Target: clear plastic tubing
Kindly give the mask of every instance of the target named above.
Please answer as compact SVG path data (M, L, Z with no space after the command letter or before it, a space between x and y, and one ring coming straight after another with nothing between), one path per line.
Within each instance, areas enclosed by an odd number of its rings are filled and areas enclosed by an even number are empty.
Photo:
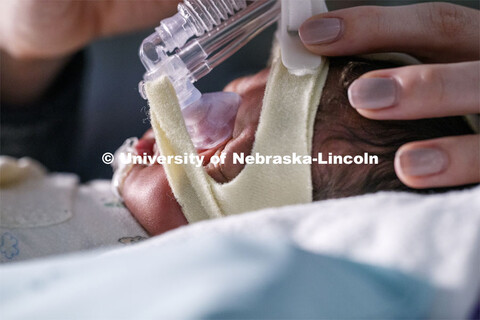
M202 107L201 93L194 87L193 83L200 79L225 60L236 52L254 37L276 21L280 15L280 5L278 0L186 0L178 6L178 13L170 18L164 19L154 33L144 40L140 49L140 58L146 69L144 80L148 81L156 79L163 75L168 75L176 91L182 111L194 103L198 109ZM224 123L230 123L231 119L223 119L216 117L217 121L224 122L216 124L224 129ZM223 95L218 99L224 105L228 105L227 97ZM139 86L140 93L146 98L142 81ZM209 96L207 105L213 106L214 96ZM218 140L207 137L200 137L197 141ZM238 98L231 97L231 103L239 103ZM215 132L214 128L210 128L201 132ZM203 148L207 145L197 144L196 148ZM208 144L210 146L223 142L218 141ZM212 114L203 110L204 114ZM226 116L232 112L224 112ZM191 135L194 130L189 130Z

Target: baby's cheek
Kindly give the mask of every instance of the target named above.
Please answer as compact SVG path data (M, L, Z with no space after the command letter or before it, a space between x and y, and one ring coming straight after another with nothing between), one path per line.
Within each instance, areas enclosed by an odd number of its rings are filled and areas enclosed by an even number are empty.
M158 165L147 167L135 166L126 179L124 185L122 192L126 206L142 226L152 235L157 235L181 226L188 223L182 212L181 208L174 196L167 180L165 172L162 166Z
M255 133L255 128L252 127L251 129L245 130L238 136L234 139L230 140L222 151L225 157L221 163L214 165L213 163L209 163L205 168L206 172L218 183L226 183L231 181L238 176L245 166L246 165L234 160L234 155L244 154L245 156L250 155L254 141ZM216 154L220 156L220 151Z

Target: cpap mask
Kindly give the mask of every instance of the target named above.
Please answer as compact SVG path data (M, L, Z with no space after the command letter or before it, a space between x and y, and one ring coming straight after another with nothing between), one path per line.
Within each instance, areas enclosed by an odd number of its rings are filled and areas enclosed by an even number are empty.
M164 75L168 76L176 92L188 131L196 148L205 149L213 147L221 143L231 136L237 111L241 101L240 97L235 93L219 92L202 95L193 84L241 48L254 37L276 21L280 14L280 4L275 0L185 0L178 7L178 13L170 18L164 19L154 33L144 40L140 49L140 58L146 69L144 80L139 85L140 94L145 98L144 82L157 79Z
M282 56L283 62L290 72L296 75L311 74L321 65L321 58L308 53L301 43L298 33L299 26L308 18L315 14L327 11L324 0L185 0L178 7L178 13L170 18L164 19L151 35L142 42L139 55L142 62L146 69L143 80L139 85L139 92L145 100L145 81L153 81L164 75L168 76L176 92L188 132L195 147L200 150L215 147L223 142L231 136L235 119L241 99L236 93L220 92L201 94L193 84L240 49L254 37L281 18L281 25L277 35L282 48Z
M298 43L298 48L292 47L287 55L306 53L303 44L296 41L298 37L294 22L304 23L302 18L283 19L283 15L288 5L303 4L310 4L314 1L291 0L285 7L282 0L282 20L278 35L279 45L275 45L272 54L272 63L264 97L260 116L251 155L272 155L282 158L294 154L300 157L311 157L315 117L318 106L328 74L328 62L312 54L312 60L306 59L302 60L292 59L293 64L286 67L282 41L282 34L294 43ZM307 163L283 163L267 165L247 164L233 180L227 183L217 183L203 168L191 163L183 163L177 165L168 163L163 166L170 186L187 220L193 222L279 206L307 203L312 201L312 184L311 165ZM162 76L158 81L147 82L145 86L149 101L152 127L156 138L158 150L163 156L172 156L180 154L197 154L185 127L176 91L167 77ZM306 19L312 15L310 6L292 10L297 14L304 9L311 11L305 13ZM320 65L311 63L321 61ZM309 68L310 63L313 69Z
M324 0L258 0L254 1L236 0L186 0L183 4L178 5L179 13L170 18L163 20L155 32L144 40L140 49L140 57L147 71L139 85L140 94L146 99L145 82L153 81L167 75L175 90L176 97L180 105L187 131L196 149L204 149L216 146L231 136L234 121L240 101L239 95L223 92L201 94L192 84L205 75L243 46L257 34L280 18L280 1L281 3L281 21L276 36L281 49L282 63L292 75L314 75L322 66L322 58L312 54L305 49L298 35L298 29L305 20L314 15L328 11ZM135 149L136 139L128 139L115 155L114 169L115 173L112 182L115 193L121 198L119 190L133 165L123 165L117 161L121 153L136 153ZM180 130L177 125L173 125L172 131Z

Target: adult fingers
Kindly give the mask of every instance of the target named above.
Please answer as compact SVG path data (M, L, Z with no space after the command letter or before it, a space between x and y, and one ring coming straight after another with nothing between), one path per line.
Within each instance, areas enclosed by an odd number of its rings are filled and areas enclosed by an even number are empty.
M329 56L341 56L361 54L376 52L388 52L395 51L408 53L428 62L452 62L478 60L480 52L480 40L479 11L456 5L444 3L428 3L397 7L377 7L373 6L357 7L335 11L312 17L303 24L299 30L300 36L307 48L317 54Z
M113 1L83 1L85 7L85 11L89 11L97 17L96 25L97 36L105 36L138 30L143 28L157 26L161 20L176 13L176 9L180 0L150 0L128 1L115 0Z
M118 0L108 1L84 1L67 0L63 1L45 0L1 0L0 5L0 47L13 56L26 59L53 58L70 54L81 48L98 37L115 35L158 25L160 20L175 13L175 8L180 0L149 0L127 1Z
M466 135L468 136L450 137L424 141L408 143L400 148L397 153L395 159L395 168L397 175L403 183L413 188L424 188L454 186L470 184L480 182L480 135Z
M350 103L355 108L365 117L382 120L391 119L404 120L480 113L480 61L448 64L410 66L392 69L379 70L367 73L353 82L348 91Z

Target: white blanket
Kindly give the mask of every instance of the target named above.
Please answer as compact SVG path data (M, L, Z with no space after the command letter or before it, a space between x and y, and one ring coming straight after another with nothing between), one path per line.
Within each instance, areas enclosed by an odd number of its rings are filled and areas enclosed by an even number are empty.
M38 277L43 281L45 291L61 284L64 291L53 290L51 295L43 299L52 306L58 306L59 295L63 299L78 295L76 282L91 283L112 272L107 262L111 260L98 258L113 255L118 266L128 265L133 256L140 257L144 260L153 259L158 248L174 248L188 239L210 235L236 235L240 237L262 239L269 236L290 240L306 250L397 270L427 281L432 285L436 293L430 319L442 318L455 319L466 318L471 311L479 294L480 280L480 186L472 189L435 195L421 195L387 192L362 196L266 210L193 224L128 247L71 255L43 261L35 261L9 265L0 268L0 276L5 282L0 294L13 300L5 301L10 308L29 300L34 292L26 290L24 296L18 292L21 283L37 283ZM92 266L86 274L74 272L75 265ZM119 288L106 286L103 291L110 292L113 298ZM64 281L48 275L59 274L69 275ZM146 264L161 265L161 260L152 261ZM84 298L98 299L89 292ZM76 307L83 308L78 301ZM45 310L52 311L45 305Z
M431 318L466 318L473 308L480 288L480 186L472 189L433 195L422 195L387 192L276 209L270 209L217 220L202 222L178 229L130 248L134 250L149 246L153 247L167 245L206 233L247 234L254 237L260 237L270 233L280 234L291 239L303 248L314 252L343 257L357 261L395 269L428 281L434 286L436 293Z

